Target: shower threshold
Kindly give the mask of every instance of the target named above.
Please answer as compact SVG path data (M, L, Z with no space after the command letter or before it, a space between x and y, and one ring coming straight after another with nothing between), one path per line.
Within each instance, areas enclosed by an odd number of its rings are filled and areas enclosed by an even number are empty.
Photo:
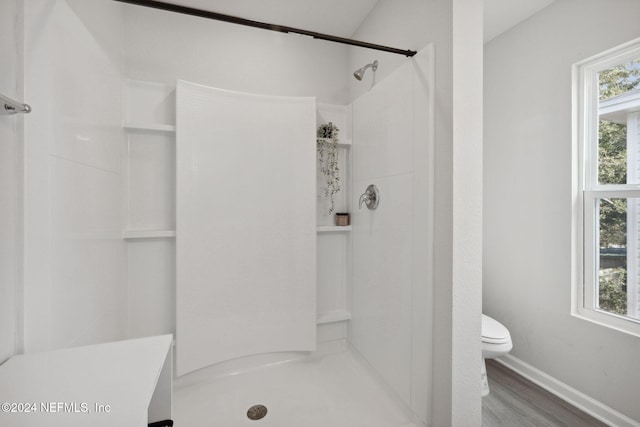
M187 426L219 425L224 426L298 427L417 427L411 420L407 410L400 405L377 380L372 377L357 357L349 352L340 353L288 362L241 374L221 377L212 381L193 384L174 391L174 420L176 425ZM260 420L249 419L247 409L262 405L268 409Z

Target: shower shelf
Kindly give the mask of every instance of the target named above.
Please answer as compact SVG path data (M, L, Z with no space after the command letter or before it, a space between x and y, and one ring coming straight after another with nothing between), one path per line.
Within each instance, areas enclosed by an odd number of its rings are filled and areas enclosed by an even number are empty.
M339 147L345 148L349 148L353 145L352 144L351 140L347 140L344 142L338 142L337 145ZM330 142L333 140L330 138L317 138L317 142Z
M348 232L352 230L352 226L348 225L350 226L317 226L316 229L318 233L335 232Z
M176 230L127 230L122 233L123 239L127 240L130 239L158 238L171 237L176 237Z
M350 320L352 317L351 313L345 310L338 310L332 311L327 313L319 314L317 318L316 324L320 325L321 324L325 324L338 322L343 321Z
M124 129L131 130L135 130L150 131L171 133L175 133L176 129L176 125L164 124L152 124L133 122L124 122L122 126Z

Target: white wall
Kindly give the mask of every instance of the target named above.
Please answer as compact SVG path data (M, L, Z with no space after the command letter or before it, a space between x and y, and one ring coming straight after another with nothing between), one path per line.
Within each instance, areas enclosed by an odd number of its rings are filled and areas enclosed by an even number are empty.
M38 0L25 2L25 96L34 110L25 120L25 340L25 350L29 352L114 340L123 338L126 321L125 254L122 240L121 153L122 141L121 116L122 6L115 2L88 2L80 0Z
M22 215L21 201L22 169L21 162L22 150L23 114L13 116L0 116L0 363L19 351L21 337L19 317L22 313L21 306L21 239ZM0 75L0 93L20 101L23 97L23 4L18 0L0 2L0 56L3 60Z
M435 50L435 121L434 125L435 157L434 232L433 309L433 388L431 421L432 425L476 425L480 423L480 402L478 379L480 356L481 247L481 148L481 106L482 18L481 2L466 0L380 0L355 34L354 38L405 49L418 50L432 42ZM350 56L350 73L375 59L380 60L376 80L380 81L407 60L402 56L361 49L353 49ZM350 98L355 99L371 87L373 75L369 69L360 83L352 78L350 86Z
M341 45L294 35L274 32L134 6L125 6L126 76L135 79L174 83L177 78L209 86L253 93L289 96L315 96L318 101L346 105L347 101L347 85L348 73L346 67L348 49Z
M558 0L550 7L485 45L485 65L484 250L483 300L485 313L499 320L510 330L514 344L512 355L639 422L640 416L637 393L640 376L637 363L640 346L639 339L570 316L571 300L571 149L572 127L571 104L571 64L639 36L638 18L640 14L640 2L633 0Z

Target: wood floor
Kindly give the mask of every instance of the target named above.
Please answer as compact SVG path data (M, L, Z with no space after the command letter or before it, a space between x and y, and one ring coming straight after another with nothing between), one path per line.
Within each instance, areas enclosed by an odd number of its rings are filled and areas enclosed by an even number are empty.
M575 427L607 426L604 424L515 373L494 360L487 360L486 365L490 388L490 395L483 397L482 410L482 427L488 427L503 426L518 427L542 426L547 427L554 427L558 426Z

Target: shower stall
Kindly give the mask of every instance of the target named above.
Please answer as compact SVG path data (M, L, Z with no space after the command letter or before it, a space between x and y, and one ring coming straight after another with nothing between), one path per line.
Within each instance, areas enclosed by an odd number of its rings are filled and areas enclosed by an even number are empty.
M16 351L32 352L169 333L175 335L174 419L201 426L206 417L226 420L220 425L244 425L250 406L264 404L250 413L264 416L264 425L425 426L430 422L433 398L434 306L435 52L430 43L401 61L388 59L396 53L370 51L370 59L354 72L348 62L357 48L245 27L108 0L43 0L24 2L13 0L0 6L16 17L15 46L23 66L22 91L4 93L29 104L32 113L15 118L15 134L23 139L21 187L23 239L23 289L16 293L24 312ZM336 144L340 186L330 203L317 161L319 145ZM330 123L338 129L337 142L316 137L317 128ZM350 214L350 225L335 225L335 212ZM363 85L358 97L349 95L352 85Z
M397 399L398 407L406 409L406 415L389 425L427 422L430 374L431 214L433 151L429 119L434 107L430 95L432 52L428 47L352 103L345 106L315 102L312 98L256 95L212 88L178 80L176 93L177 221L177 282L176 343L178 399L190 408L185 417L200 412L191 405L193 389L205 383L224 384L248 409L250 396L277 411L283 407L275 390L249 391L251 380L245 380L243 389L224 377L226 373L295 359L303 367L307 357L318 359L321 366L307 365L308 375L324 377L336 374L326 368L342 353L350 354L343 366L365 366L369 375L379 380L380 390ZM325 192L326 180L316 176L316 144L327 144L326 138L314 138L316 124L332 123L340 131L331 140L337 145L341 187L334 197L333 212L351 212L351 226L334 226ZM258 373L268 378L262 382L303 388L287 368L280 367L281 375ZM299 425L301 419L280 417L274 425ZM210 385L200 394L217 395L223 392ZM353 425L344 420L324 420L325 425ZM224 413L237 404L227 402L216 410ZM230 183L224 181L242 167L243 172ZM306 403L311 410L333 404ZM364 380L355 378L342 386L348 388ZM361 425L380 425L371 419ZM234 409L237 416L243 415L242 407ZM224 418L239 421L232 413Z

